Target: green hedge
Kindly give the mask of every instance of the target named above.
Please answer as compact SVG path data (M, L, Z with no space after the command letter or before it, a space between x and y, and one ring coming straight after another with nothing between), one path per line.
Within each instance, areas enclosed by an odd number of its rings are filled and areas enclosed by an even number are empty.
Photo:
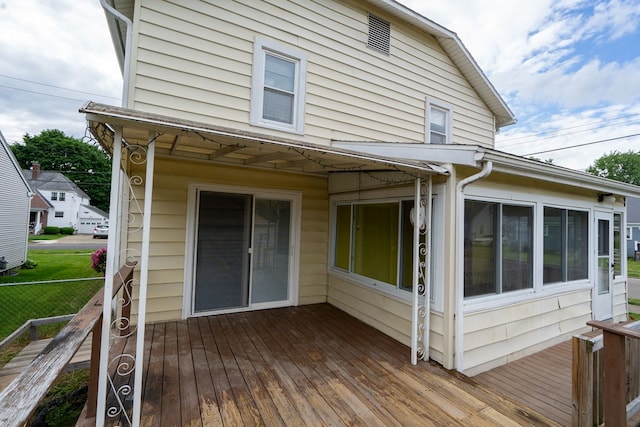
M43 229L43 233L47 235L55 235L60 233L60 229L59 227L51 226L45 226Z
M60 228L60 233L64 235L72 235L75 233L75 229L72 227L64 227Z

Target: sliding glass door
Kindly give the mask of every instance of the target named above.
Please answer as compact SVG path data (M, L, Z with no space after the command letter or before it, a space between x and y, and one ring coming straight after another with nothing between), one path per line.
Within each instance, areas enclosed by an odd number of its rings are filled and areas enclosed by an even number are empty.
M292 200L267 197L251 194L239 194L208 191L198 191L197 222L196 220L194 280L192 312L197 313L257 308L281 305L290 300L290 288L292 225Z

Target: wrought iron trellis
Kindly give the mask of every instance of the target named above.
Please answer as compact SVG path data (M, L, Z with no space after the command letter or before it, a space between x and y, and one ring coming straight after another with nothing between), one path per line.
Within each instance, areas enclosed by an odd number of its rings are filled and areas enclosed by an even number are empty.
M416 177L415 184L414 207L411 217L414 228L414 266L413 289L412 330L412 363L416 365L418 360L429 360L430 300L430 256L432 196L431 178L426 182Z
M111 295L113 287L113 275L122 259L126 264L135 261L141 266L139 279L134 279L132 286L137 292L138 298L120 298L116 308L118 313L114 313L110 304L105 304L103 315L99 384L96 420L96 425L103 426L106 418L118 418L120 422L130 426L139 424L141 408L141 393L146 305L146 294L151 201L151 192L153 177L155 138L150 136L147 146L123 144L121 129L116 129L114 136L112 164L112 179L110 223L117 225L110 228L107 269L105 280L105 295ZM142 247L140 251L127 247L122 250L120 246L120 238L122 225L128 235L142 231ZM114 355L110 355L110 348L121 348L117 341L131 339L135 336L136 346L134 352L118 352ZM134 304L134 300L137 304L137 321L135 325L131 324L129 319L121 315L125 304ZM144 166L145 176L135 173L129 176L123 172L131 167L135 168ZM135 188L144 188L144 204L140 205ZM127 196L128 201L120 203Z

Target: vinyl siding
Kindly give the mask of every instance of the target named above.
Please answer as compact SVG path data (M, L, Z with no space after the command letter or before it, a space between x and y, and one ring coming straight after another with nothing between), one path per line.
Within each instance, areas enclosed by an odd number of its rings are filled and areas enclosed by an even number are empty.
M0 171L2 171L2 181L5 191L0 191L0 236L0 257L4 257L7 263L7 269L15 268L23 264L26 259L29 216L30 204L29 189L22 177L19 169L17 169L8 147L4 142L0 140Z
M398 299L366 287L351 282L335 276L329 276L328 302L346 312L408 346L411 346L411 329L412 307L411 302ZM430 345L430 358L439 362L443 361L443 345L444 339L443 334L444 322L441 313L432 312L430 318L431 322Z
M189 182L212 184L244 186L250 188L292 190L302 192L301 212L300 263L298 282L298 304L326 302L327 285L328 205L326 178L252 169L238 169L208 164L161 159L156 159L151 220L147 320L152 322L178 319L182 318L183 290L185 266L189 261L185 256L187 229L187 199ZM134 215L135 221L131 224L128 245L133 252L141 250L141 232L135 231L140 223L140 215ZM136 207L144 204L144 192L142 187L132 187L138 200L130 206L132 213L136 212Z
M591 319L591 289L587 289L530 301L464 315L464 366L466 374L472 375L517 359L547 346L567 339L575 334L589 329L585 323Z
M493 116L443 51L434 38L385 15L381 11L365 9L356 2L263 1L205 2L152 1L143 0L136 15L137 43L132 70L130 108L241 129L281 135L278 131L249 126L250 96L254 38L259 35L279 44L292 47L308 56L304 139L308 142L329 144L332 139L424 142L425 97L429 96L453 105L453 142L479 144L489 147L493 146ZM391 55L387 56L366 48L369 11L391 22Z

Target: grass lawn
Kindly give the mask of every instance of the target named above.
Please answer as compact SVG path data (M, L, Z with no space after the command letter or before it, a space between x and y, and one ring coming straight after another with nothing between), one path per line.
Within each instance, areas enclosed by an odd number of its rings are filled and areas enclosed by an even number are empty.
M76 313L100 288L103 284L104 280L100 277L93 280L44 284L31 284L4 286L0 286L0 340L7 336L26 321L33 318L42 318ZM97 273L91 269L90 251L67 250L63 251L45 250L28 252L28 258L38 265L33 269L21 269L17 275L0 277L0 285L4 283L31 282L96 277Z
M634 259L629 257L628 262L628 275L629 277L640 278L640 261L634 261Z

